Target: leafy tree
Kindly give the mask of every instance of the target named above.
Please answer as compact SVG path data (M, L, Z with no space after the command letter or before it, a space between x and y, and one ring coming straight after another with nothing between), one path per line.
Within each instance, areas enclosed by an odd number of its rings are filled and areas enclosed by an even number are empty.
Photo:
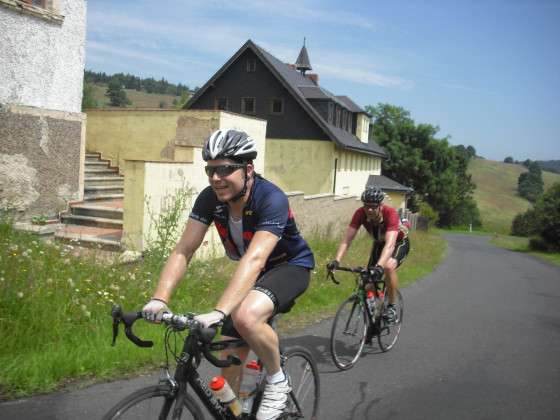
M83 111L87 108L96 108L98 107L98 103L95 99L93 95L93 85L89 83L88 83L84 80L83 86L82 107L82 111Z
M124 107L131 104L131 102L126 95L126 93L123 88L117 77L117 79L110 80L105 96L110 97L110 105L118 107Z
M514 162L513 158L510 156L509 156L504 159L504 163L513 164Z
M411 118L410 113L402 108L387 104L380 104L376 106L367 106L366 110L373 116L372 133L373 137L389 154L390 158L383 162L383 174L405 185L413 187L416 194L431 206L439 215L438 225L443 226L480 224L480 218L472 196L475 186L467 172L468 161L477 153L473 147L450 146L447 138L440 139L436 138L439 128L428 124L415 124Z
M542 176L542 172L538 164L539 163L529 161L526 165L530 171L520 174L518 181L518 193L523 197L532 202L536 201L538 197L542 194L544 187Z

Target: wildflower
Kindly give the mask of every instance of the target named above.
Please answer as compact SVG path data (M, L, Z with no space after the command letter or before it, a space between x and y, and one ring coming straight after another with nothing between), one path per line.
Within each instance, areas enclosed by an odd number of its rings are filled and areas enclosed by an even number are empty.
M70 263L70 259L67 258L63 260L63 262L65 265L69 265Z
M18 298L23 298L24 295L23 292L18 292L17 295Z
M85 312L84 310L84 315L89 318L91 317L91 312L86 310Z
M67 281L70 287L74 287L74 280L73 282L72 278L69 278Z
M53 283L53 279L51 278L47 278L46 281L47 284L51 284Z
M4 277L0 277L0 283L3 283L5 281Z

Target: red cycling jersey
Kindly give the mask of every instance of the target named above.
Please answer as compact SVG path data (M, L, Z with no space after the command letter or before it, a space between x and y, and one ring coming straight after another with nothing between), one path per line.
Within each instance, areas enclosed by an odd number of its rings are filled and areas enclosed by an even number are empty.
M406 231L407 229L402 225L397 211L392 207L385 205L381 205L381 222L375 222L371 220L367 220L365 209L361 207L356 210L349 225L350 226L358 230L362 225L377 241L385 241L385 232L398 231L397 242L401 241L407 236Z

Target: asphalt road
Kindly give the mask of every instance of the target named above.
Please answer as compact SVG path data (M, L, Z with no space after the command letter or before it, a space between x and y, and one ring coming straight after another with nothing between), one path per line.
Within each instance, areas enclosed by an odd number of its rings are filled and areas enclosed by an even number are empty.
M462 235L448 235L449 249L447 258L431 275L402 290L405 302L405 317L399 340L394 349L387 353L380 353L376 347L370 347L354 368L345 372L338 371L331 362L328 350L328 341L331 319L314 325L283 341L287 344L301 344L309 348L317 359L321 376L321 419L560 419L560 268L523 254L515 253L488 245L487 238ZM105 410L123 396L140 387L157 381L157 374L130 380L102 384L72 392L54 394L0 404L0 419L34 420L99 419Z

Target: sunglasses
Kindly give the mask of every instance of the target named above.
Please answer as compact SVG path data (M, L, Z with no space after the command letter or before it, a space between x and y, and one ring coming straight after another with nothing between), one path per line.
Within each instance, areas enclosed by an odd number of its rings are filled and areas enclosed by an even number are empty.
M363 207L367 209L372 209L374 210L378 208L380 206L377 204L364 204Z
M205 171L208 176L211 177L216 174L220 177L224 177L230 175L238 169L242 168L246 166L245 164L227 164L225 165L209 166L205 166Z

